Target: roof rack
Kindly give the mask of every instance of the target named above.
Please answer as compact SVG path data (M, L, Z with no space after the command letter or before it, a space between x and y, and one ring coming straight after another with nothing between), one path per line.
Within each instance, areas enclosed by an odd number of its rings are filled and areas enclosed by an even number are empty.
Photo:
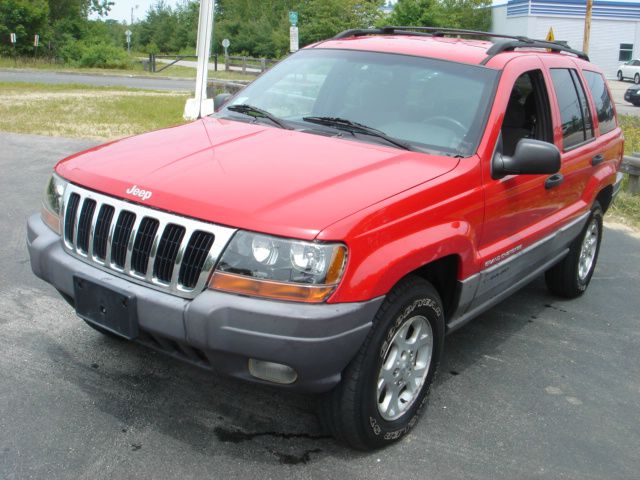
M434 27L406 26L386 26L381 28L371 29L354 29L343 31L332 38L335 39L341 39L345 38L372 35L416 35L438 37L442 37L450 35L483 37L503 39L505 40L494 43L487 51L487 56L480 64L485 64L497 54L507 51L512 51L518 48L542 48L557 52L566 52L575 55L579 58L589 61L588 55L581 51L573 49L562 43L531 39L525 36L519 36L472 30Z
M518 48L539 48L548 49L555 52L566 52L574 55L584 60L589 61L589 58L587 54L581 51L573 49L561 43L542 40L529 39L528 38L520 40L508 40L494 43L487 51L488 56L480 63L485 64L497 54L507 51L512 51Z

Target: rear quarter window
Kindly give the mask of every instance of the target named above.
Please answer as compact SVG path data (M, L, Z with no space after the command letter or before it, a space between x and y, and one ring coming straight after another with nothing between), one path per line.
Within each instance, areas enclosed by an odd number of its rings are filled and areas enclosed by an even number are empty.
M583 74L596 106L597 116L599 124L600 134L608 133L616 128L616 122L613 104L604 80L601 74L595 72L583 70Z

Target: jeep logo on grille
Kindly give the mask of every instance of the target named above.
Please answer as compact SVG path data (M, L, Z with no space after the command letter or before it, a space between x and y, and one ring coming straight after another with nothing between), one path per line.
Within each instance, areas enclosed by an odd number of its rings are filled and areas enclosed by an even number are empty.
M127 194L131 194L131 195L139 197L142 201L147 200L152 197L152 192L147 190L140 189L137 185L133 185L128 189L126 191Z

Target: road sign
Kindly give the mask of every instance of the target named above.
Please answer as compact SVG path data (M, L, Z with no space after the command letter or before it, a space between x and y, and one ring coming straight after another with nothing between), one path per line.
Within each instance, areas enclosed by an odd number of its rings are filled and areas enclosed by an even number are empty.
M294 11L290 11L289 14L289 18L290 24L294 27L296 27L298 22L298 12Z
M125 35L126 35L129 40L132 34L131 30L127 30L125 31Z
M547 35L545 39L547 41L555 41L555 37L552 26L550 27Z
M34 36L34 47L38 47L39 45L39 36L40 35L36 34Z
M226 38L221 41L222 45L225 49L229 47L230 45L230 40L227 38Z
M297 52L299 49L299 40L298 27L294 26L290 26L290 52Z
M16 34L14 33L10 33L10 42L15 45L17 40L16 38Z

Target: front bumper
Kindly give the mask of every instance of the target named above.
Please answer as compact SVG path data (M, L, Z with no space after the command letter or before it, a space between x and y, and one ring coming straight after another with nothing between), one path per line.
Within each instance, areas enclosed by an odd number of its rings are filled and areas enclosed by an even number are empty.
M135 340L197 365L237 378L272 385L276 384L257 379L249 373L248 358L285 364L296 370L298 376L295 382L281 387L306 392L320 392L329 390L340 381L342 371L360 348L372 324L372 320L384 297L359 303L321 304L304 304L245 297L206 289L191 301L138 285L100 270L73 257L63 250L59 236L49 229L37 213L28 219L27 243L33 272L40 278L53 285L72 303L74 292L73 277L79 275L108 287L128 291L136 297L140 336Z

